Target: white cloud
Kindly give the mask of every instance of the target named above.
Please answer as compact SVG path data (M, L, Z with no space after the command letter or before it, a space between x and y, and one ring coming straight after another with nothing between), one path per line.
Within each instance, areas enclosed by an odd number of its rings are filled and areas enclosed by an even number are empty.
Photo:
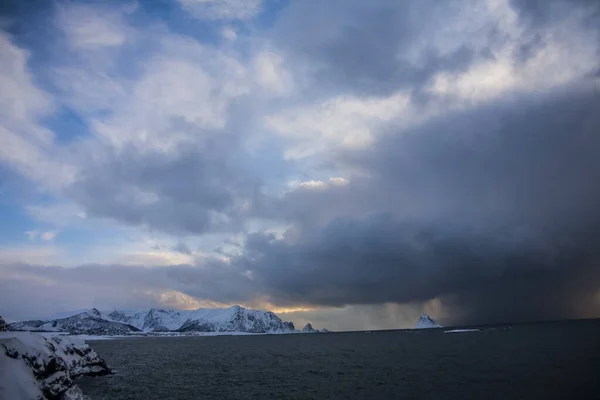
M333 178L329 178L329 180L330 184L338 186L344 186L349 184L349 181L346 179L342 177L331 177Z
M65 32L68 42L72 47L80 49L97 49L107 47L113 47L122 45L127 39L131 32L123 20L123 14L131 12L135 9L130 6L126 6L119 8L96 8L83 5L70 4L67 6L58 6L57 11L57 26Z
M428 89L431 93L456 97L471 104L491 100L509 92L532 92L551 89L594 73L597 67L600 47L595 37L585 30L582 20L582 15L575 13L565 17L542 32L533 34L521 24L515 11L506 0L491 0L474 9L474 15L480 16L482 25L477 30L482 31L484 26L491 26L490 21L497 20L503 32L507 37L500 46L493 48L493 57L475 63L465 71L453 73L444 72L436 75ZM536 42L533 52L526 60L518 60L518 53L521 47L532 41ZM463 21L454 27L460 30L468 25L469 21ZM477 42L486 36L476 35L480 39L471 39ZM478 47L484 47L485 41L478 46L474 43Z
M27 64L29 57L29 53L13 44L9 35L4 32L0 31L0 57L3 61L0 65L0 105L0 117L3 124L7 120L26 122L33 118L45 115L52 111L54 106L50 97L36 86L28 70ZM47 132L38 132L40 135L39 139L48 142L52 136Z
M238 20L244 20L252 18L258 14L261 10L262 4L262 0L178 0L181 7L195 17L201 19L215 19Z
M338 146L357 148L368 146L373 140L376 127L380 124L409 114L409 95L402 93L397 93L387 97L373 97L337 96L316 105L309 105L287 109L267 117L265 121L268 128L280 135L289 139L290 146L285 153L285 157L289 159L303 158Z
M40 238L45 241L49 241L52 240L58 235L59 231L46 231L40 234Z
M59 88L57 99L86 116L98 112L106 113L118 108L130 90L127 79L120 78L118 62L121 47L127 43L131 44L144 33L128 25L124 18L135 9L126 5L111 7L66 3L57 6L55 25L64 32L68 46L67 56L64 61L48 68L54 86ZM131 55L136 50L131 49Z
M221 32L222 37L226 39L231 41L235 41L236 40L238 35L237 34L235 30L231 27L224 27Z
M290 181L287 185L290 191L295 190L301 189L312 190L319 190L324 189L328 187L335 186L345 186L349 184L348 180L342 177L332 177L326 182L320 180L316 180L302 181L296 180Z
M63 32L68 45L64 61L48 65L48 72L54 86L58 88L57 100L80 112L82 117L98 112L108 113L119 106L131 89L127 79L123 78L121 72L122 68L117 62L122 55L121 46L135 44L138 39L145 39L147 35L144 30L136 29L127 23L126 18L137 7L136 3L127 3L113 6L90 5L70 3L62 3L56 6L55 26ZM136 49L132 45L126 54L130 57L135 53Z
M0 65L0 129L0 161L8 164L25 176L39 183L41 188L56 189L67 184L73 179L74 169L70 166L61 162L60 153L54 145L54 134L37 123L38 119L48 115L53 111L55 106L50 96L38 88L33 81L27 65L29 55L26 51L14 45L7 34L0 32L0 57L3 61Z
M290 93L293 89L293 81L290 73L284 66L284 60L279 54L268 51L262 51L255 56L254 63L254 69L259 85L269 90L275 94L283 94Z
M51 231L30 230L25 232L26 237L27 236L30 241L34 241L39 238L40 239L44 241L49 241L54 239L59 233L57 230Z
M249 89L246 69L234 58L193 41L176 37L167 37L161 40L161 51L146 63L145 73L136 81L131 83L128 93L122 100L113 105L113 113L107 117L93 117L92 126L96 134L111 145L119 149L127 145L133 145L141 151L156 151L170 153L183 143L202 143L206 138L203 132L222 129L227 121L230 104L238 97L247 93ZM185 122L176 127L172 125L174 120Z
M131 89L127 80L119 80L112 76L103 69L101 65L95 65L92 63L87 63L82 65L72 65L60 67L53 70L51 75L54 83L59 89L61 94L61 100L73 109L78 110L84 114L91 114L104 111L110 111L117 108L126 101L128 93Z
M298 186L303 189L323 189L327 186L326 185L323 181L319 181L311 180L310 181L300 182Z

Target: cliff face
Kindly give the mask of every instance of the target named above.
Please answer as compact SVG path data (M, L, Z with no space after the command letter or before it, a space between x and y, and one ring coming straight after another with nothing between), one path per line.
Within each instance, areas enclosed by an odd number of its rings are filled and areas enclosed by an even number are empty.
M73 379L82 375L103 375L111 372L104 361L82 340L61 336L47 338L39 334L26 332L2 332L0 336L0 398L30 400L79 400L86 399L79 387L73 383Z

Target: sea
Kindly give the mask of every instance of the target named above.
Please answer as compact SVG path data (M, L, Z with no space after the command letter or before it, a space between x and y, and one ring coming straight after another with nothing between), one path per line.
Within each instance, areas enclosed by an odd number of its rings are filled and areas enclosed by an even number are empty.
M114 370L114 375L80 379L77 383L92 400L126 400L273 399L600 399L600 320L583 320L489 327L471 327L467 330L439 329L271 335L186 337L149 337L95 341L88 342Z

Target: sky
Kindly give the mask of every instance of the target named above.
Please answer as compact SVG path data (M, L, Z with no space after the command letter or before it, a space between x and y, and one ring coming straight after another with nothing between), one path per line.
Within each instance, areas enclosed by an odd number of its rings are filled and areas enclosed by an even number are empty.
M11 1L0 5L0 314L9 320L37 318L65 310L162 307L186 309L235 305L273 310L285 319L335 330L409 328L424 311L443 324L454 325L600 317L600 3L593 0L421 0L417 1L307 0Z

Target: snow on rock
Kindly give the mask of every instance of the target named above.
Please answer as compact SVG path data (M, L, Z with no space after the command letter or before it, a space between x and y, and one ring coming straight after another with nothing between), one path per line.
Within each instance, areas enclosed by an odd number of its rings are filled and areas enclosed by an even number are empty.
M10 358L0 351L0 399L23 399L25 400L41 398L40 389L35 379L31 370L27 364L21 360Z
M8 330L8 327L6 323L2 317L0 315L0 332L3 332Z
M129 324L143 331L153 331L157 332L175 330L181 326L185 319L182 315L182 312L177 310L167 310L151 308L153 309L134 312L115 310L109 313L104 313L103 318L110 320L117 321Z
M295 332L296 330L294 325L293 322L289 321L284 321L283 324L283 328L284 326L283 332Z
M439 328L443 326L438 324L431 318L426 314L424 312L420 317L415 327L415 329L435 328Z
M284 322L276 315L270 311L254 310L250 310L240 306L233 306L226 309L201 309L190 311L179 311L187 318L184 322L177 330L183 332L193 331L204 332L239 332L262 333L286 333L295 331L293 323L289 322Z
M40 400L41 399L82 400L87 399L78 387L73 383L72 379L82 375L104 375L111 372L102 359L83 341L63 336L56 336L48 338L36 333L26 332L2 332L0 336L0 399Z
M39 329L46 321L42 320L31 320L27 321L23 321L15 322L8 324L8 330L15 331L35 331Z
M318 332L318 331L314 329L310 323L308 323L303 327L302 332L305 333L313 333Z

